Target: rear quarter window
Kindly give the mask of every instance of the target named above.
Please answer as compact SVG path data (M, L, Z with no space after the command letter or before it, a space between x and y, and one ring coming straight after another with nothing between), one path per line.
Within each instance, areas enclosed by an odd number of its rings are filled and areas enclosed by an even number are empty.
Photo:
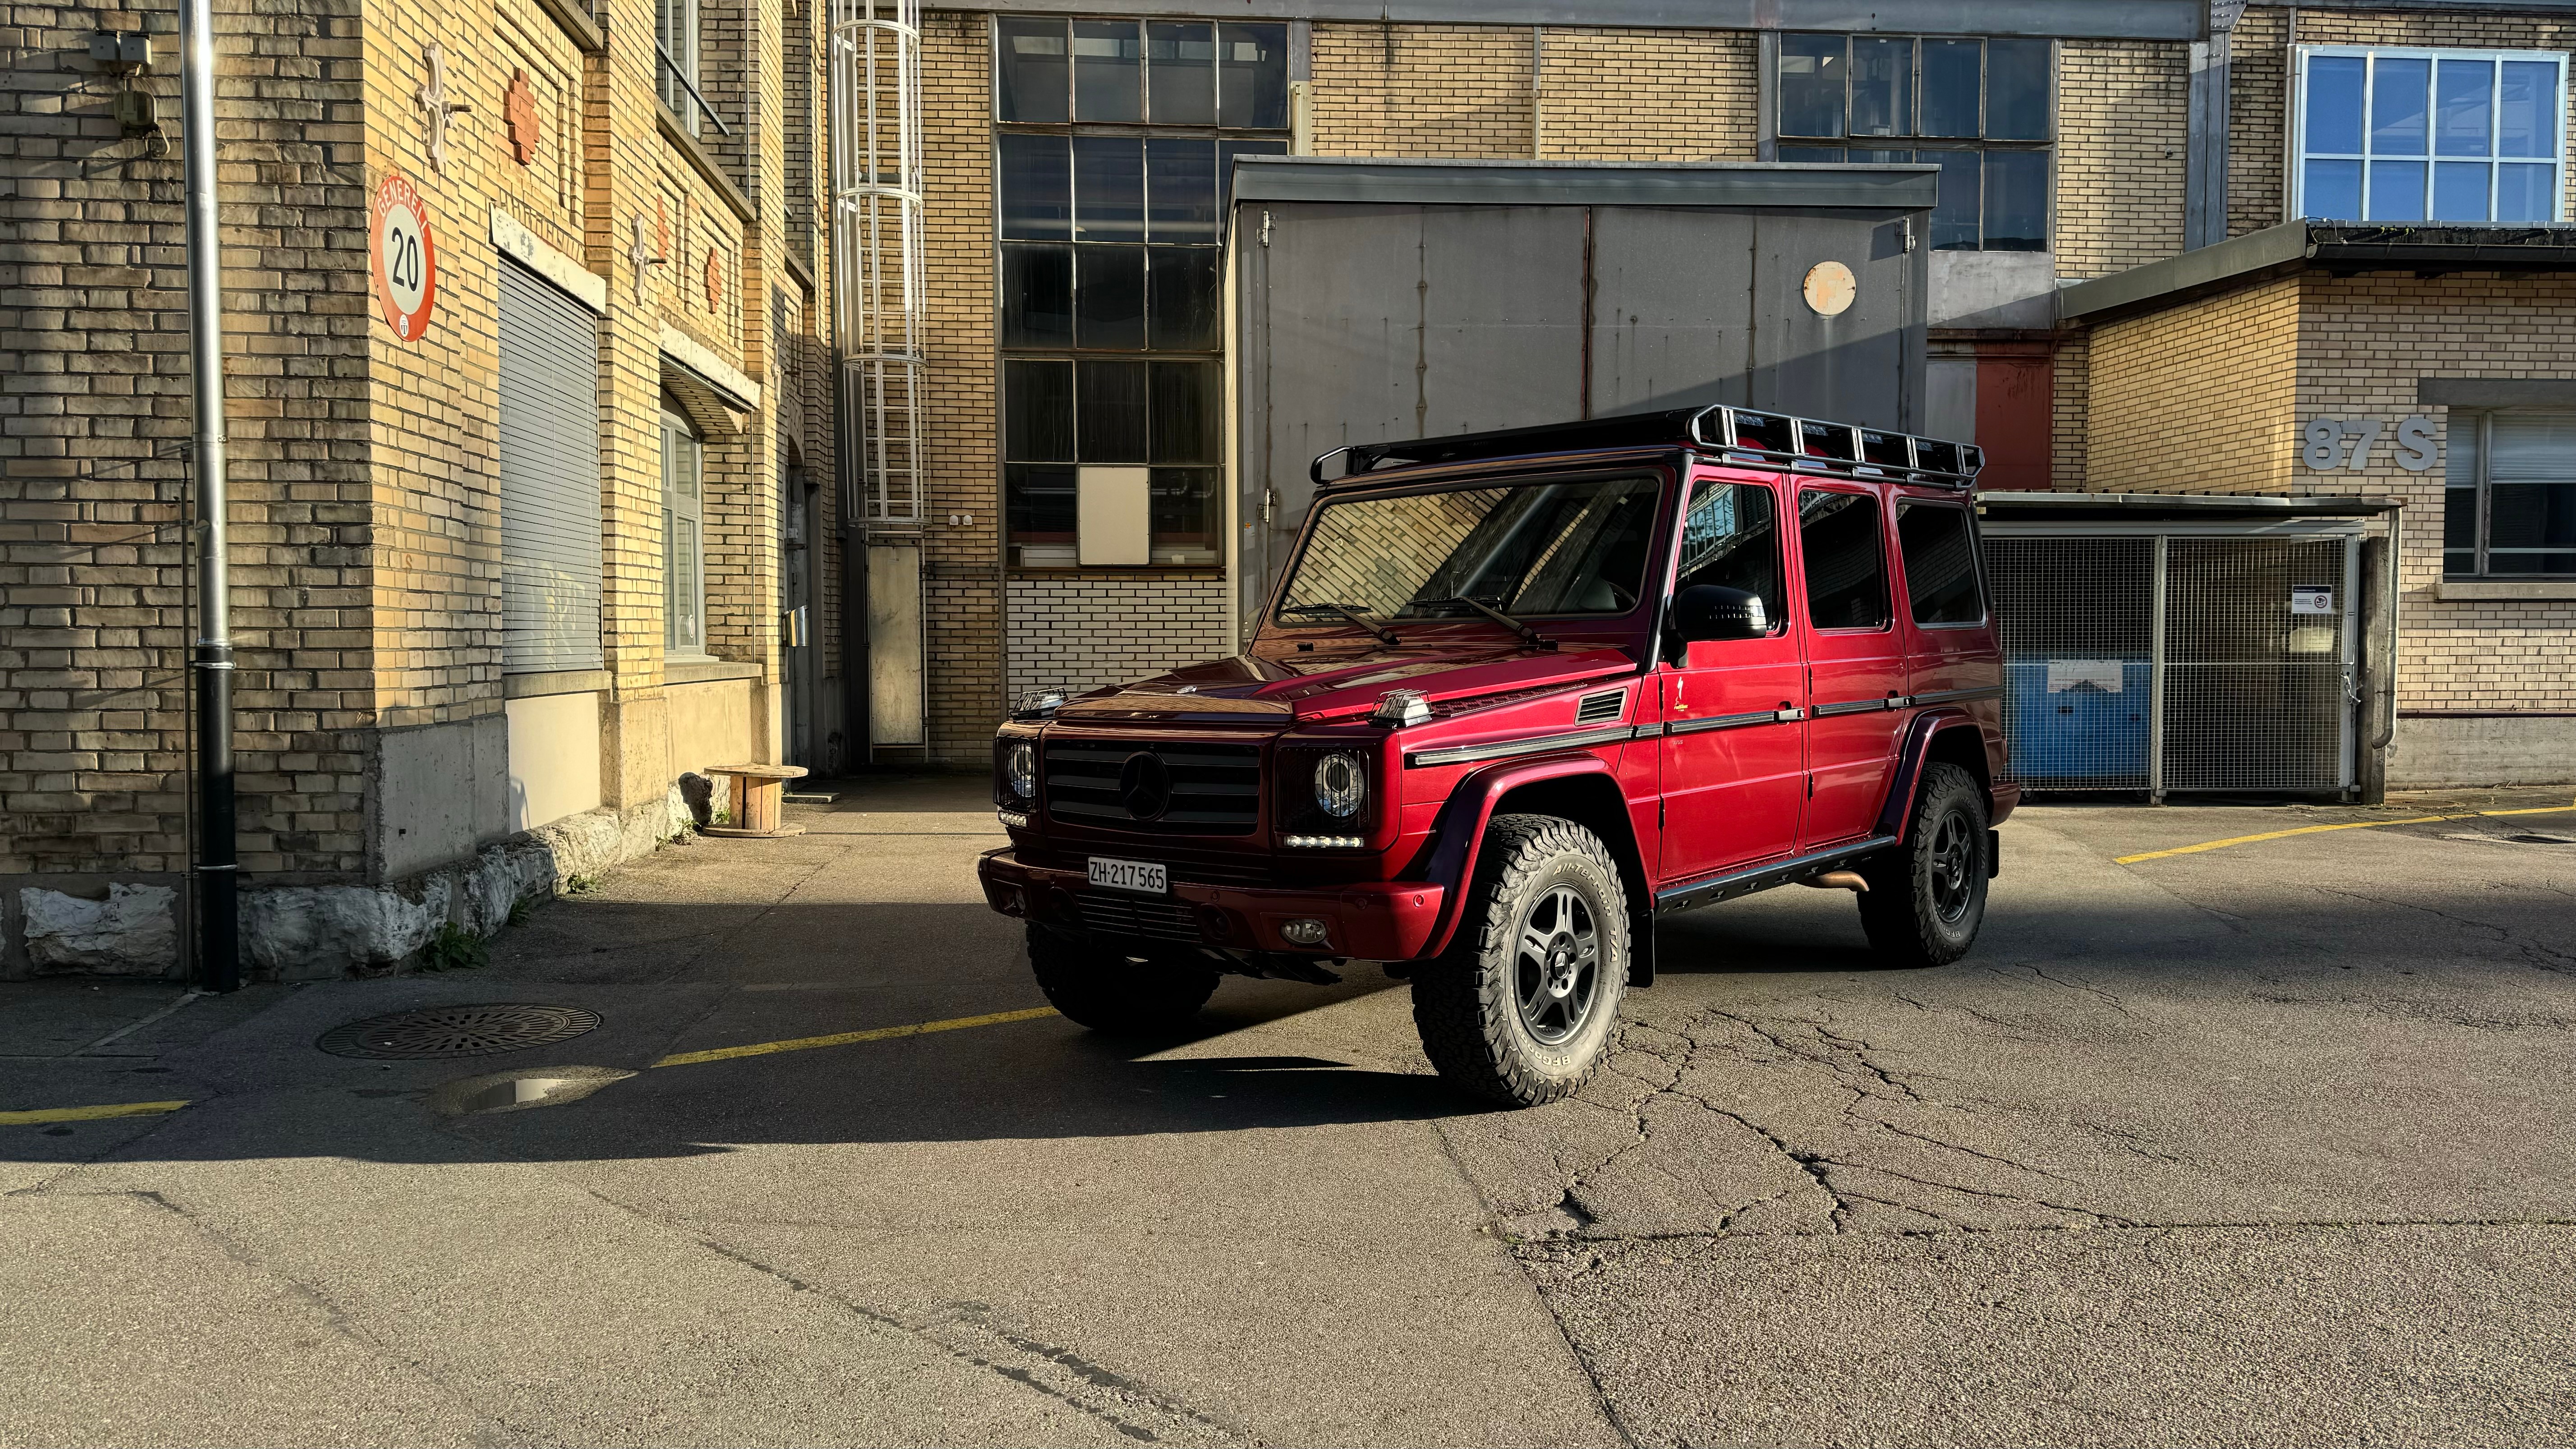
M1963 507L1907 502L1898 509L1898 534L1911 614L1917 625L1964 625L1984 622L1986 613L1969 515Z

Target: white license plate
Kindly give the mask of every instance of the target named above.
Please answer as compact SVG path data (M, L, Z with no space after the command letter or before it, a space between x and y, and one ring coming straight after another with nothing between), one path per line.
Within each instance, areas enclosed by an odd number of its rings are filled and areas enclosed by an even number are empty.
M1167 867L1162 864L1094 857L1088 863L1088 880L1091 885L1116 890L1160 895L1168 893Z

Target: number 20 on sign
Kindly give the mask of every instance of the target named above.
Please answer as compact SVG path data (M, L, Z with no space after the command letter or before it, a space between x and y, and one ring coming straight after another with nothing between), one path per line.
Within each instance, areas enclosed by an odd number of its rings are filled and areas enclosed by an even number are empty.
M371 218L371 259L374 285L386 320L402 340L416 340L424 333L433 308L437 286L437 260L425 202L411 183L399 174L387 174L375 193Z

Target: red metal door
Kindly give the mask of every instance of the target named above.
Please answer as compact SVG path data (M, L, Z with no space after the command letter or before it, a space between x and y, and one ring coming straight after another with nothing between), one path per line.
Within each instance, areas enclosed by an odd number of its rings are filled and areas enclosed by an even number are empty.
M1729 474L1697 478L1684 518L1672 589L1712 583L1761 595L1773 629L1763 637L1692 642L1681 660L1668 659L1659 671L1664 723L1662 774L1665 810L1660 876L1670 883L1786 856L1796 847L1805 794L1804 728L1805 682L1797 629L1788 617L1779 485L1752 475Z
M1891 705L1906 692L1904 648L1890 608L1889 525L1882 491L1867 484L1802 486L1799 492L1800 592L1810 674L1807 750L1810 787L1801 847L1809 851L1864 837L1873 829L1892 770L1903 711Z

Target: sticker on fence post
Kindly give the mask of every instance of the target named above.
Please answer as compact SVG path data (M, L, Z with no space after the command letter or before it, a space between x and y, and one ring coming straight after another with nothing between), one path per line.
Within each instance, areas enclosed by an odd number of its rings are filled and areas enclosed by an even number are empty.
M2332 615L2335 611L2333 590L2328 587L2314 587L2301 586L2290 589L2290 611L2295 615Z
M434 305L437 282L436 254L425 203L413 185L399 174L388 173L378 188L371 207L371 264L375 288L386 320L403 341L417 340L424 333Z

